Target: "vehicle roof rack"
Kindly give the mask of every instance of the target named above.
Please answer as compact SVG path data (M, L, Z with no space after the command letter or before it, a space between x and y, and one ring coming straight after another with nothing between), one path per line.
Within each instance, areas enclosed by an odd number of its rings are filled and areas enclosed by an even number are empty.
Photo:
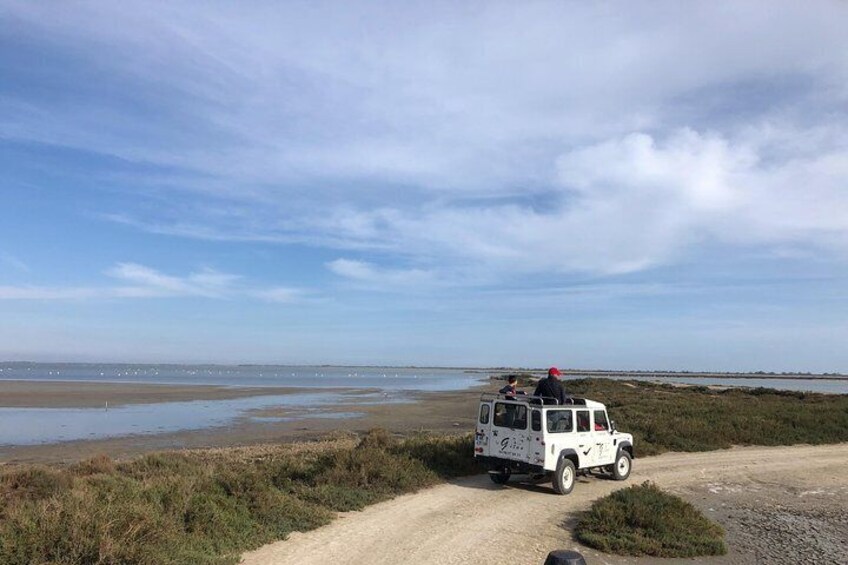
M553 397L549 397L517 394L498 393L492 392L481 393L480 401L503 400L523 402L530 404L535 404L547 406L550 405L559 405L559 401ZM568 397L562 406L586 406L587 402L585 398L572 397Z

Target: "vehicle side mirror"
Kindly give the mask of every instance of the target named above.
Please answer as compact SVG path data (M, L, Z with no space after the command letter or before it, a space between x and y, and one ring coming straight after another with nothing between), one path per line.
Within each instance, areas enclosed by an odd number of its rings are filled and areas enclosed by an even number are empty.
M616 431L616 426L615 421L610 420L610 431L611 433Z

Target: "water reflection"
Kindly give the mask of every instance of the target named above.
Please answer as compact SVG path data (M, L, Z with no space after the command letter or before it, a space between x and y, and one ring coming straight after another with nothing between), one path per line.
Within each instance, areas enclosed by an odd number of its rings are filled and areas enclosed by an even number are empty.
M242 417L257 422L290 421L309 418L350 418L362 416L360 412L348 411L339 412L330 408L406 402L407 398L399 393L388 399L383 393L350 394L329 392L317 392L252 397L211 401L207 400L130 405L107 409L77 408L0 408L0 445L28 445L88 439L157 434L188 430L195 430L230 425ZM251 416L250 411L284 408L287 415L283 417Z

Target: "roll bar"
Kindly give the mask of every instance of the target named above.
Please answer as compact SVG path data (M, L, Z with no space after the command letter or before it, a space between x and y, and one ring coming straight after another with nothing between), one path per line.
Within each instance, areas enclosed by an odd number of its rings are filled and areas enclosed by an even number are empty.
M558 399L551 397L527 395L485 392L481 394L480 401L503 400L525 402L529 404L548 405L552 405L556 406L560 405ZM586 406L586 398L569 397L563 406L571 406L575 405Z

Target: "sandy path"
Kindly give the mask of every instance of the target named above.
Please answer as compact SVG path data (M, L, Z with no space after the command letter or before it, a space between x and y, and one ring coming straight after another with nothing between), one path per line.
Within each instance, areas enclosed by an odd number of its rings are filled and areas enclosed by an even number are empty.
M755 447L703 453L670 454L635 460L631 478L623 483L596 477L582 478L569 496L554 496L548 484L495 487L486 476L472 477L372 506L361 512L345 513L330 525L308 533L295 533L288 540L268 545L244 555L243 565L325 564L329 563L362 564L406 564L541 563L551 549L576 548L566 524L573 519L575 512L588 508L592 501L621 487L650 480L667 489L680 492L715 492L722 485L759 485L763 496L782 497L786 489L795 490L802 496L805 488L828 489L842 498L848 483L848 444L832 446ZM581 548L589 563L634 563L634 559L615 558ZM733 562L730 555L719 562Z

